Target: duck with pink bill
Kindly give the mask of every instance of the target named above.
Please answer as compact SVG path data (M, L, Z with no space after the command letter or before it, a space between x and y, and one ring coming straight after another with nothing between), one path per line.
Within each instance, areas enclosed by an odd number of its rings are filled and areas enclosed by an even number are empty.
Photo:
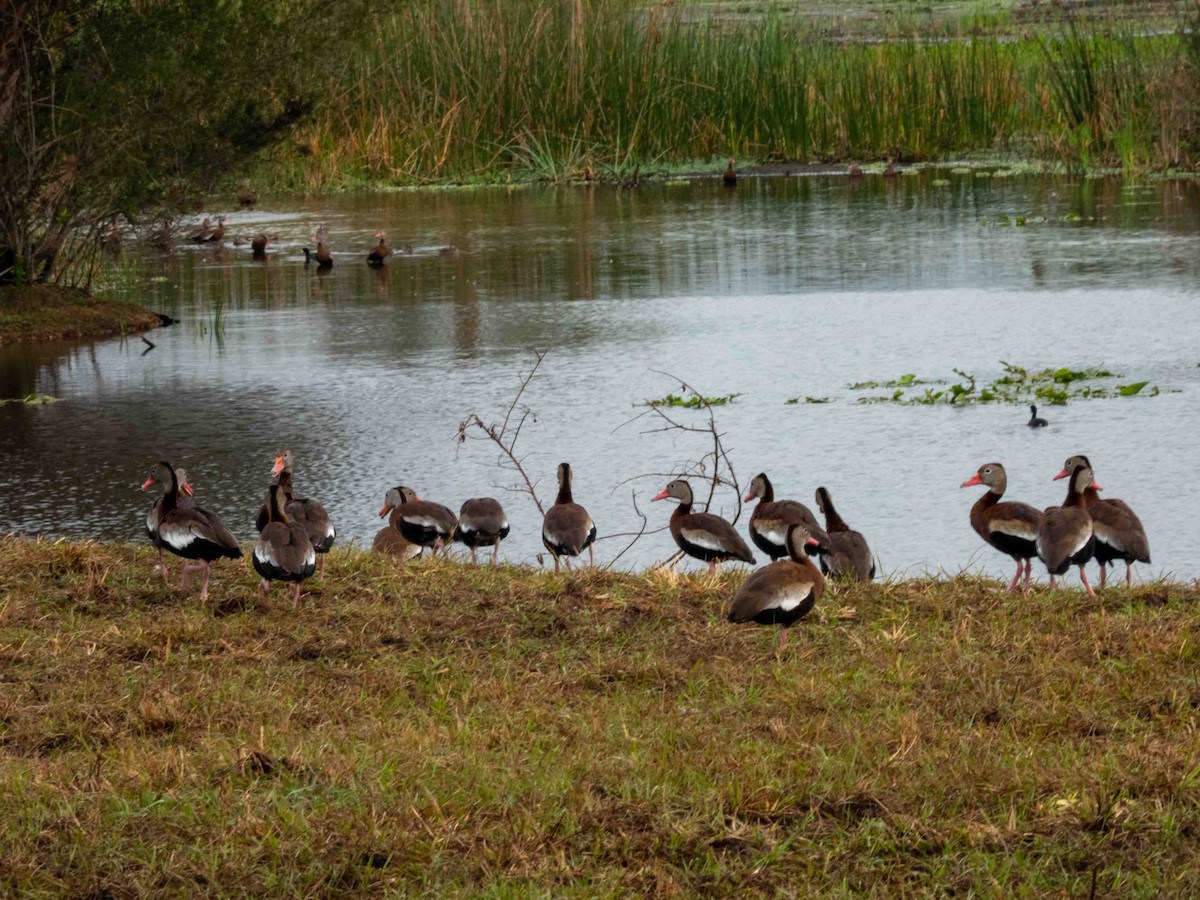
M1095 558L1100 567L1100 589L1106 586L1107 567L1120 559L1126 563L1126 588L1132 588L1132 563L1136 561L1149 564L1151 560L1148 539L1140 519L1125 501L1114 498L1101 498L1098 492L1103 489L1094 481L1083 491L1083 503L1092 519L1093 531L1096 539ZM1068 472L1080 464L1092 468L1088 458L1082 455L1076 455L1067 459L1056 480L1068 477Z
M680 549L688 555L707 563L710 574L716 572L719 564L726 560L735 560L754 564L755 560L749 547L730 523L717 515L706 512L692 512L694 499L692 490L687 480L678 479L671 482L651 500L656 501L672 498L680 501L670 519L670 531Z
M1038 555L1045 564L1050 575L1050 587L1054 588L1056 577L1064 574L1071 565L1078 565L1081 580L1088 595L1095 596L1086 575L1085 564L1093 558L1096 543L1092 519L1083 500L1084 491L1095 482L1090 465L1080 462L1073 466L1069 473L1056 475L1053 480L1069 477L1068 494L1062 506L1046 508L1037 535Z
M1011 557L1017 564L1017 570L1008 587L1009 592L1015 592L1024 574L1024 590L1030 588L1032 559L1038 555L1037 539L1043 516L1042 512L1026 503L1010 501L1001 502L1007 488L1007 477L1004 467L998 462L983 464L972 478L962 483L961 488L983 485L989 488L973 505L970 514L970 525L988 545Z
M204 573L200 600L207 602L211 563L221 558L240 559L242 554L236 539L217 514L198 506L184 507L179 502L179 483L177 473L169 462L163 461L153 466L142 490L149 489L156 481L164 487L163 501L157 532L162 547L185 560L182 570L181 587L186 590L190 585L190 573L198 569Z

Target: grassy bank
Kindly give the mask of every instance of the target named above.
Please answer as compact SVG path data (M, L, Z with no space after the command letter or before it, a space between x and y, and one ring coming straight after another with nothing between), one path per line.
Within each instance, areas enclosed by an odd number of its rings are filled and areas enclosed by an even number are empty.
M1160 585L1088 599L1074 590L1010 598L981 580L923 581L853 588L826 598L781 654L770 629L729 626L719 614L740 575L717 580L588 572L570 576L425 562L402 568L358 552L338 552L298 615L279 596L260 606L248 566L217 567L210 610L153 577L147 549L28 542L0 539L0 784L6 828L0 830L0 885L5 891L121 897L171 893L361 896L402 889L435 895L574 896L619 892L763 894L955 892L1088 894L1194 893L1200 885L1200 743L1196 588Z
M140 306L116 301L98 300L79 290L40 285L0 288L0 345L10 343L108 337L146 331L161 324L157 314Z
M1088 166L1117 165L1134 170L1196 163L1197 55L1178 34L1144 34L1136 23L1051 24L1036 35L1001 41L987 37L929 43L916 33L873 45L830 41L803 17L696 17L694 6L651 6L620 0L514 0L510 3L413 3L393 9L380 5L342 71L332 74L328 95L313 121L272 162L267 177L281 187L317 190L370 182L581 178L588 168L601 177L624 179L648 169L680 167L733 155L744 163L781 158L804 162L883 159L930 160L997 151Z

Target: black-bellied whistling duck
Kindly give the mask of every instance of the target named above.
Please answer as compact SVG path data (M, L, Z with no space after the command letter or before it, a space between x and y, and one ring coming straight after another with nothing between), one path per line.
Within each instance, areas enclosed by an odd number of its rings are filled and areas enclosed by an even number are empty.
M226 233L226 228L225 224L226 218L220 215L217 220L217 227L210 232L203 240L212 243L218 243L222 242Z
M1028 427L1035 428L1046 427L1048 424L1047 420L1038 416L1036 405L1030 405L1031 417L1027 423Z
M245 207L253 207L257 202L258 198L256 192L252 189L248 180L242 179L238 184L238 188L235 196L240 206Z
M760 500L751 513L748 527L753 543L773 560L788 556L786 537L789 526L793 524L803 524L817 541L821 548L828 547L828 537L809 508L801 502L789 500L775 500L773 485L765 473L759 473L752 480L744 501L749 502L756 498Z
M269 240L265 234L260 234L252 240L251 244L252 254L252 258L259 260L266 259L266 250L269 244Z
M806 548L817 544L816 538L810 535L803 524L791 524L784 541L789 551L789 558L773 562L752 572L743 583L733 598L727 613L728 620L737 623L751 622L782 625L779 641L780 648L786 644L787 629L810 611L823 593L825 581L821 573L807 555Z
M723 174L723 185L728 188L736 187L738 178L734 168L735 159L729 159L727 167Z
M493 550L492 566L498 565L498 549L501 541L509 534L510 528L507 518L500 503L493 498L476 498L465 501L460 508L457 525L452 538L470 547L472 562L476 562L476 548L490 546Z
M1149 564L1151 560L1148 539L1141 521L1129 506L1122 500L1113 498L1101 498L1097 492L1101 489L1094 482L1085 489L1083 496L1085 506L1092 519L1093 532L1096 540L1095 557L1100 566L1101 588L1106 585L1106 567L1118 560L1124 560L1127 566L1126 579L1127 589L1132 587L1131 565L1135 561ZM1091 469L1087 456L1078 455L1068 458L1063 469L1056 478L1065 478L1072 469L1081 464Z
M201 600L206 603L211 563L220 558L240 559L242 554L235 537L216 514L197 506L186 508L178 504L178 480L174 468L166 461L154 465L142 489L147 489L157 481L164 487L163 504L158 522L157 533L162 547L186 560L196 560L203 573ZM181 586L187 590L192 569L185 561L182 570Z
M882 174L885 179L889 179L897 177L900 173L896 167L892 158L888 157L887 164Z
M147 512L145 523L148 536L157 553L157 562L154 568L163 574L164 581L168 581L168 570L162 552L162 542L158 532L169 486L164 484L162 493L154 502ZM178 467L175 472L178 489L176 503L179 508L190 508L194 506L192 499L193 492L184 469ZM156 482L152 478L142 485L142 490L146 490Z
M651 500L656 501L671 498L680 501L670 519L670 530L678 546L687 554L708 563L710 573L715 571L718 564L724 560L731 559L753 564L755 561L751 551L732 524L716 515L707 512L692 513L693 493L689 483L684 479L678 479L671 482Z
M307 247L303 248L306 265L315 261L319 269L330 269L333 264L333 259L326 242L326 234L322 226L311 238L317 246L315 252Z
M382 265L387 256L391 254L391 249L385 244L385 232L381 231L375 234L375 237L379 239L379 243L369 252L367 259L367 264L374 266L378 266Z
M972 527L986 543L1015 560L1018 568L1007 589L1015 592L1024 572L1024 588L1030 587L1032 558L1038 555L1037 544L1038 531L1042 523L1043 513L1029 504L1012 501L1000 502L1007 488L1006 471L1000 463L995 462L982 465L972 478L962 483L961 488L983 484L990 489L971 507L970 518Z
M330 551L336 540L336 531L326 510L320 502L310 498L300 498L295 495L293 485L293 457L290 450L278 450L271 473L283 490L285 498L285 511L289 519L303 527L318 556L318 577L323 577L325 555ZM270 520L268 507L265 503L260 509L256 522L256 527L260 533Z
M1062 506L1049 508L1044 512L1037 538L1038 554L1047 567L1052 589L1055 584L1055 577L1064 574L1071 565L1078 565L1081 580L1089 597L1095 595L1087 579L1084 566L1094 555L1095 539L1091 517L1083 501L1084 492L1094 481L1091 466L1078 462L1064 477L1061 473L1054 478L1069 477L1068 495Z
M820 559L822 572L832 576L859 582L870 582L875 575L875 563L870 549L863 535L849 528L834 507L828 490L822 486L817 489L815 497L818 508L825 517L825 530L828 536L827 549L822 552Z
M198 230L191 234L191 240L195 242L200 243L208 241L213 230L210 218L205 217Z
M848 175L851 180L862 180L864 177L864 172L860 166L855 163L851 163L848 170Z
M418 556L422 552L423 548L406 540L392 521L376 533L372 546L372 552L393 556L404 562L411 558ZM391 516L396 517L399 510L393 510Z
M391 521L406 540L422 547L431 547L434 553L450 542L457 524L457 518L451 510L443 505L421 499L412 488L398 485L387 492L384 505L379 514L381 518L394 510L398 513Z
M557 467L559 489L554 505L545 513L542 534L544 547L552 554L556 573L560 571L560 557L566 557L565 563L570 568L569 558L579 556L587 547L591 566L595 564L594 543L597 531L593 521L583 506L573 501L572 485L573 475L570 465L564 462Z
M286 511L287 501L282 485L274 484L269 489L266 504L270 521L260 533L252 554L252 565L261 578L259 595L265 599L269 592L271 580L293 581L294 589L292 604L293 609L299 609L301 582L312 576L316 568L317 555L304 526L290 519Z

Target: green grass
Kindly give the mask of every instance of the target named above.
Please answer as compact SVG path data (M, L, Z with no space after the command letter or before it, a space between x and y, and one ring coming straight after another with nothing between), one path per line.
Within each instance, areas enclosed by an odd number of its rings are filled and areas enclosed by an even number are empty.
M46 285L0 287L0 344L108 337L146 331L160 324L158 315L136 304L107 300L97 300L80 290Z
M383 182L574 180L588 172L612 180L733 156L744 164L770 159L816 162L883 159L940 160L978 152L1001 152L1089 167L1111 165L1137 170L1195 162L1190 148L1197 83L1177 33L1144 36L1118 21L1051 27L1006 41L964 35L962 41L926 42L918 32L874 44L833 42L803 19L774 13L750 18L696 15L686 7L643 6L626 0L514 0L492 4L423 2L380 8L342 70L331 74L329 92L312 123L268 165L267 177L282 188L325 189Z
M772 629L729 626L720 613L741 577L564 573L425 562L402 567L359 552L334 552L325 581L306 585L306 606L294 614L280 594L260 605L248 566L218 565L209 609L151 574L149 550L123 546L29 542L0 539L0 782L5 827L0 830L0 891L22 895L559 896L626 894L748 895L1087 894L1096 879L1098 897L1200 889L1200 745L1196 587L1160 584L1088 598L1074 589L1009 597L994 582L968 577L843 588L827 595L780 652Z

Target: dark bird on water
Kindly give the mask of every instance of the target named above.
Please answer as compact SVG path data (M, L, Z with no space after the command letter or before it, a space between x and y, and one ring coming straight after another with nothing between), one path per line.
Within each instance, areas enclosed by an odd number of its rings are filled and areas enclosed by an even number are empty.
M1038 416L1036 405L1030 405L1031 417L1027 423L1028 427L1035 428L1046 427L1048 424L1047 420Z

